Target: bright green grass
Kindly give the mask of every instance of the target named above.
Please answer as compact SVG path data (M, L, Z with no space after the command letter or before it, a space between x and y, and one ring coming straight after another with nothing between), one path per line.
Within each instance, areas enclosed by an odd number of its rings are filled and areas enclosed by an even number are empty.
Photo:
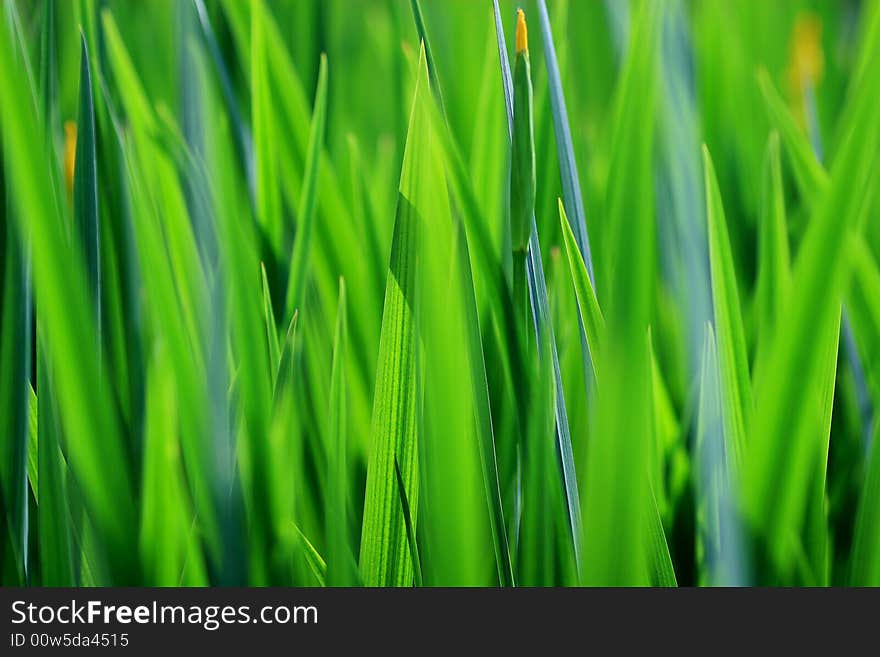
M520 19L513 0L110 0L5 0L0 28L0 581L4 585L880 585L880 203L880 1L524 0Z

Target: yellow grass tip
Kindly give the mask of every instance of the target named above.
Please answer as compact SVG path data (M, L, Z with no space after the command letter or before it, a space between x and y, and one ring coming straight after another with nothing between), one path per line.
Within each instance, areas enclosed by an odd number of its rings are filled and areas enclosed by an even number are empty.
M524 11L521 9L517 9L517 21L515 41L516 50L516 54L528 51L528 37Z
M77 126L75 122L71 121L67 121L64 125L65 140L64 155L64 165L65 181L68 193L72 195L76 154L77 130Z

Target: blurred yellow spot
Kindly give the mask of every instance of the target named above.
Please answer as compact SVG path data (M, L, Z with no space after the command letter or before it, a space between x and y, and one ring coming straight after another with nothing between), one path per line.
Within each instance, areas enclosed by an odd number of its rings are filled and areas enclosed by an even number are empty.
M64 125L65 138L64 157L64 165L65 181L67 189L69 195L72 195L74 177L76 153L77 131L77 127L75 121L67 121Z
M810 12L801 12L796 17L790 49L790 57L788 74L793 94L802 95L804 90L808 85L814 87L821 79L824 68L824 59L821 41L822 29L822 23L818 16Z
M515 41L516 54L528 51L528 38L527 29L524 12L522 9L518 9L517 14L517 23Z

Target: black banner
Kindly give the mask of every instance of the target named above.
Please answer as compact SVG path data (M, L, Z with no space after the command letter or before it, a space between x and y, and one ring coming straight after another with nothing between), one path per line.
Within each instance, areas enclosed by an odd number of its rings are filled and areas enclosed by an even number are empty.
M573 650L579 654L691 648L709 651L777 645L790 651L795 645L838 650L874 633L880 608L880 590L562 589L190 589L0 589L3 623L0 654L11 655L37 650L81 650L134 653L207 649L265 654L288 654L305 650L326 653L351 648L406 653L485 649L494 654L501 650ZM876 652L876 635L867 644Z

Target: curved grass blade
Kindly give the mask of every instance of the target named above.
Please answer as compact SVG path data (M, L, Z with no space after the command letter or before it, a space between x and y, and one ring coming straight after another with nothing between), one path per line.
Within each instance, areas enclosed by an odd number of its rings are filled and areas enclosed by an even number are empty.
M301 530L299 526L294 523L294 527L301 548L304 553L307 565L320 586L323 587L327 585L327 576L328 568L325 561L312 543Z
M725 431L733 448L733 462L731 466L735 470L741 465L747 435L750 428L753 404L744 331L735 271L731 252L726 220L713 165L708 149L703 145L704 178L708 229L710 267L714 314L718 352L719 375L721 380L722 408Z
M295 239L287 291L286 314L291 315L301 304L303 300L312 236L316 203L317 181L323 146L327 108L327 57L322 54L320 64L316 94L305 167L297 217L297 231Z

